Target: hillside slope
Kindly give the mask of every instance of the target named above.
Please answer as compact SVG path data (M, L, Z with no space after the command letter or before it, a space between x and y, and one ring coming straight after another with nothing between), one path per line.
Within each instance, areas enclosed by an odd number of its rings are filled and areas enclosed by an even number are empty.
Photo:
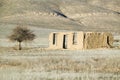
M95 31L105 31L120 32L120 0L0 0L0 23L4 23L17 24L30 25L45 28L63 29L70 30L76 30Z

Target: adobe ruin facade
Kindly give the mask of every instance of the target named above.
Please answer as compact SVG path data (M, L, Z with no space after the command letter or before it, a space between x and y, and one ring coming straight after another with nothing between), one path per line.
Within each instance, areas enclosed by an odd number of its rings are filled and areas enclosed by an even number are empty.
M65 49L74 50L89 49L102 48L106 47L108 48L112 47L113 43L113 37L111 33L105 32L54 32L50 34L49 37L49 48L52 49Z

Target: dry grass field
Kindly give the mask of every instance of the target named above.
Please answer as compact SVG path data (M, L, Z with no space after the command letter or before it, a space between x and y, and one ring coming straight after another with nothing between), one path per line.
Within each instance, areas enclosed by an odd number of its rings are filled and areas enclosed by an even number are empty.
M15 50L12 48L0 48L0 79L5 80L119 80L120 78L120 49L106 49L88 50L69 51L67 50L50 50L42 48L31 49L27 49L20 51Z

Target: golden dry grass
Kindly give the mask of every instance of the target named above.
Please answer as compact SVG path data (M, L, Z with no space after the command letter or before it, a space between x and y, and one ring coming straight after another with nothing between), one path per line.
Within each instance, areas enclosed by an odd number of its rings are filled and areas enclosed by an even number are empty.
M12 48L0 48L0 51L3 53L0 53L0 79L5 80L97 80L119 80L120 66L120 55L119 53L120 51L115 49L111 50L99 49L101 50L94 50L76 51L58 50L47 50L43 48L30 49L26 49L19 51L20 50L15 50ZM65 76L61 76L64 74L65 74ZM98 76L94 75L97 74L98 74ZM113 74L111 75L107 75L108 74ZM101 73L100 75L97 73ZM5 77L9 77L9 79L7 78ZM106 75L104 75L105 73Z
M104 58L94 57L88 57L90 58L83 60L81 60L77 59L79 60L72 59L72 56L68 56L68 57L64 55L60 57L59 58L59 54L54 56L53 53L52 55L38 56L27 56L29 57L25 56L26 57L22 56L15 56L11 58L10 57L4 58L0 58L0 68L4 69L8 68L12 68L16 67L16 68L24 70L41 71L50 72L54 71L61 72L97 72L114 73L120 73L120 57L106 58L108 57ZM80 56L79 58L81 58Z

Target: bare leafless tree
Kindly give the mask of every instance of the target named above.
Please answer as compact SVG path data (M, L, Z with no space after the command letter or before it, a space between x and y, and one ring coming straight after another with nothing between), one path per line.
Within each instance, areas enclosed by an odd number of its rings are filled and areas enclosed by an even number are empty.
M21 43L24 41L31 41L35 39L35 35L31 30L26 27L21 26L17 26L17 27L13 29L13 33L9 36L9 39L12 41L17 41L19 44L19 50L23 49L22 48Z

